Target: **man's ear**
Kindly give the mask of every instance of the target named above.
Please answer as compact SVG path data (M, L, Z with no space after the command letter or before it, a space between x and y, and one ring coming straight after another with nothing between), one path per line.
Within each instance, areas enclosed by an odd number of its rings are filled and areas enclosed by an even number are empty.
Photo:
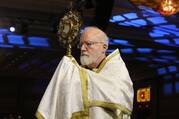
M104 44L103 46L104 50L103 52L105 55L107 48L108 50L108 45Z
M108 45L106 44L104 44L103 47L106 51L108 49Z

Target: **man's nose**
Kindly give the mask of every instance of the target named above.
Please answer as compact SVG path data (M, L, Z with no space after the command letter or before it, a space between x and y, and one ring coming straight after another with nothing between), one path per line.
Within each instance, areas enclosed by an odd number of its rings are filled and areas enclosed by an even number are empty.
M85 44L81 44L81 51L85 51L86 49L86 48Z

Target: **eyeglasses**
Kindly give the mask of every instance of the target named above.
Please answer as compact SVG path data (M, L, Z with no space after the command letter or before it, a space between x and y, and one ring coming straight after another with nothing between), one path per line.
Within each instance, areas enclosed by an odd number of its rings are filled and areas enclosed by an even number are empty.
M92 47L92 45L100 43L105 43L103 42L98 42L88 41L90 42L85 42L81 43L80 41L80 45L79 43L78 48L81 48L84 44L85 47L90 48Z

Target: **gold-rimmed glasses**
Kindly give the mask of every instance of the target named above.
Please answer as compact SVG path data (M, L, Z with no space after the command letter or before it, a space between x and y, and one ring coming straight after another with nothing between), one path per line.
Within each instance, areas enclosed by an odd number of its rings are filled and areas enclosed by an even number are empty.
M96 44L103 43L104 45L104 42L99 42L95 41L97 42L93 41L88 41L90 42L80 42L78 46L78 48L80 48L84 45L86 48L90 48L94 45Z

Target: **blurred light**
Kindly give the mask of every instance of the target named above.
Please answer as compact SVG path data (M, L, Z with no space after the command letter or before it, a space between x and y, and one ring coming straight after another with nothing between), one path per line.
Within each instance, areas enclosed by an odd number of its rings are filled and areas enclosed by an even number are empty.
M151 48L137 48L137 51L140 53L150 53L154 50Z
M120 51L123 53L129 54L133 53L133 49L131 48L122 48Z
M144 20L142 19L138 19L136 20L132 20L131 22L140 26L146 26L147 24L148 23Z
M8 29L12 32L15 32L15 27L11 27Z
M17 35L8 35L7 37L10 44L20 45L24 45L23 36Z
M137 90L137 102L141 103L142 102L149 102L150 100L150 94L151 96L150 92L151 94L150 87L146 87L148 88L141 88Z
M145 57L135 57L134 59L141 61L147 62L148 60L149 62L149 59Z
M162 44L170 44L170 41L167 39L155 39L157 40L153 40L156 42Z
M130 44L130 42L129 44L127 40L115 39L110 39L109 44L118 45L132 46L134 46Z
M159 27L165 28L169 30L177 30L176 25L172 25L174 24L170 25L159 25Z
M1 33L0 36L0 43L4 43L3 35Z
M163 85L163 89L164 95L171 95L172 94L172 90L173 86L172 88L172 83L167 83Z
M141 5L140 4L139 9L141 9L144 16L145 16L157 15L155 16L161 15L159 13L155 11L151 8L146 6Z
M175 38L173 39L176 45L179 45L179 38Z
M115 22L125 21L124 20L126 19L120 15L115 15L117 16L113 16L111 20Z
M159 68L158 70L157 68L158 75L162 75L167 73L167 72L166 68Z
M133 23L130 21L125 21L124 24L126 24L130 26L138 27L142 27L141 26L140 24Z
M162 26L163 25L158 25L160 26L156 26L152 29L156 30L161 31L159 32L165 35L174 36L172 35L179 36L179 29L178 28L172 29L167 28Z
M170 50L157 50L157 53L161 54L159 53L168 54L172 54L177 52Z
M162 17L151 17L146 19L156 25L159 24L167 23L167 21Z
M169 72L176 72L177 71L177 67L175 66L169 66L168 68Z
M110 53L114 51L114 49L109 49L105 52Z
M178 4L173 1L175 0L162 0L158 8L157 7L157 11L161 14L165 16L168 16L176 13L179 6L177 5Z
M43 47L49 47L48 38L42 37L30 37L28 38L29 44L29 45Z
M118 23L118 25L127 26L131 26L131 25L124 22L122 23Z
M179 81L176 81L175 86L176 93L179 93Z
M12 45L0 44L0 47L3 48L13 48L15 46Z
M28 46L19 46L19 48L26 49L34 49L34 47Z
M157 29L156 27L154 28L153 29L150 33L149 31L149 35L152 37L163 37L164 35L168 35L170 34L160 29Z
M167 56L163 55L159 57L162 57L160 58L172 60L176 60L178 58L175 56L171 56L165 55Z
M6 34L11 32L9 30L4 28L0 28L0 34Z
M169 63L169 61L165 59L155 58L151 59L156 62L163 63Z
M136 13L125 13L127 14L122 14L129 19L137 19L138 17Z

